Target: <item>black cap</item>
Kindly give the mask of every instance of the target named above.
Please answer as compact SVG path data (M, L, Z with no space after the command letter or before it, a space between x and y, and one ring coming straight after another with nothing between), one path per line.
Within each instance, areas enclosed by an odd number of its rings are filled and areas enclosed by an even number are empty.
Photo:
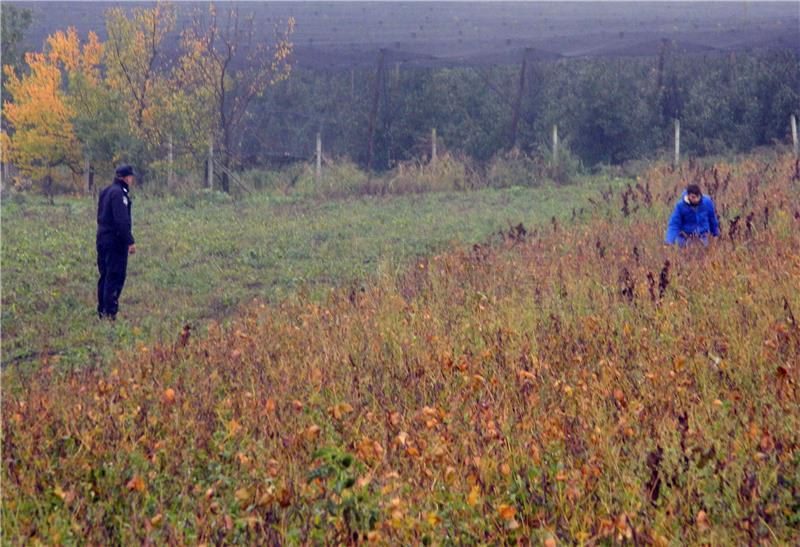
M134 171L132 166L126 164L118 167L117 168L115 173L117 177L122 178L129 176L134 175Z

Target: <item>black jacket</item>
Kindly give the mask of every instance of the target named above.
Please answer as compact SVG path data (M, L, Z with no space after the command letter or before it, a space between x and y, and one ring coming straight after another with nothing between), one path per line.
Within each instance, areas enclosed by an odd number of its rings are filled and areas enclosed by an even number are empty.
M98 242L102 240L106 241L111 240L120 245L131 245L135 243L132 233L131 206L131 199L128 195L128 185L120 179L115 179L111 185L102 190L99 196L97 219L97 238Z

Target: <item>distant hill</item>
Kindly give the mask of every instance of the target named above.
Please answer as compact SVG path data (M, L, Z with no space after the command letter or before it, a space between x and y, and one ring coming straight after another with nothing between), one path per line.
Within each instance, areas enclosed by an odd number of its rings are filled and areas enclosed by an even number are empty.
M657 2L629 3L607 2L486 2L482 3L442 2L226 2L219 5L239 8L242 13L253 13L256 25L269 37L275 23L293 16L298 24L293 39L297 66L313 68L354 68L373 65L379 48L388 49L394 61L417 66L449 66L461 64L516 63L526 49L533 48L541 58L654 55L663 39L675 42L678 51L689 53L708 53L773 47L800 50L800 13L795 2ZM154 4L145 2L7 2L33 10L34 20L26 38L30 48L39 49L47 35L73 25L82 37L92 30L105 38L103 10L118 6L130 9ZM192 10L207 9L205 2L178 2L178 30L190 24ZM170 47L177 47L177 31L170 41Z

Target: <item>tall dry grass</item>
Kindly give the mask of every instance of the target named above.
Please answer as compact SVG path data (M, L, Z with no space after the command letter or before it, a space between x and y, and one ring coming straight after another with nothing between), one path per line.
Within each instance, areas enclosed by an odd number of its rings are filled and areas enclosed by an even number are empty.
M207 338L196 339L187 332L173 342L123 355L115 369L64 372L49 364L24 378L12 369L3 373L3 531L8 543L86 541L92 543L471 543L796 544L800 538L800 326L800 164L784 157L672 171L659 165L627 192L599 197L594 220L568 229L556 223L535 233L514 227L501 242L461 249L420 262L403 276L332 293L322 306L298 297L273 308L253 302L231 328L214 327ZM698 179L716 200L724 233L707 248L671 249L661 243L667 216L682 184Z

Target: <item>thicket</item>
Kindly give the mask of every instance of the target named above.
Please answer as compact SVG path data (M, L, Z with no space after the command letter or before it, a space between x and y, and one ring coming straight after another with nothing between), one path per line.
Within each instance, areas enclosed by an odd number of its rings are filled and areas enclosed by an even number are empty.
M682 152L697 156L742 152L761 145L790 142L789 115L800 115L800 82L797 53L786 50L757 51L725 55L678 55L666 42L659 57L603 59L577 59L527 62L517 132L512 130L521 66L439 69L400 69L398 79L391 70L379 77L380 98L376 121L374 165L383 170L401 161L430 156L430 130L435 127L441 140L439 146L485 163L516 148L527 155L545 158L550 155L552 127L556 123L565 148L572 151L584 167L662 156L672 150L674 119L682 120ZM255 164L269 159L269 153L313 157L315 133L321 126L324 150L333 157L346 156L363 165L367 163L370 108L374 98L376 70L327 72L296 70L291 79L269 90L255 105L243 156Z

